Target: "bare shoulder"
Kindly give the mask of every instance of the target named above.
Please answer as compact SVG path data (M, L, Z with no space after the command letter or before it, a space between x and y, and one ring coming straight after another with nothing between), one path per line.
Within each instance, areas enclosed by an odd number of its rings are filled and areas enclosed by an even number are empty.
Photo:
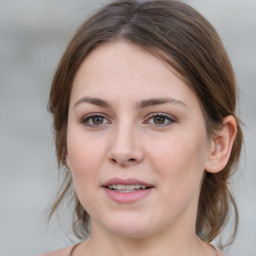
M73 247L75 246L74 245L64 248L60 249L50 252L38 255L36 256L69 256L71 252Z

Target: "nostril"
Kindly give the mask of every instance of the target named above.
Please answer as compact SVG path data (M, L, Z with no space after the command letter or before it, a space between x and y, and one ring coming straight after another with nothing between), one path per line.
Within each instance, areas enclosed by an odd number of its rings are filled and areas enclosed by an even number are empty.
M126 160L120 160L113 158L111 158L112 163L116 163L115 164L117 163L126 165L125 164L131 163L135 163L136 161L136 159L135 158L131 158Z
M113 156L109 158L109 162L110 160L112 164L116 164L121 165L123 166L136 164L138 161L138 160L136 157L132 157L130 158L126 156Z

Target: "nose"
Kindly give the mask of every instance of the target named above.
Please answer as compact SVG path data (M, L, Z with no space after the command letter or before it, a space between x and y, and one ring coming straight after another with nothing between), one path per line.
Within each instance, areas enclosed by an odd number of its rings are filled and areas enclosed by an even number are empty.
M141 142L138 138L138 134L136 132L134 127L134 129L126 127L120 127L117 131L113 131L113 136L112 136L108 152L108 158L111 162L113 164L118 165L122 167L126 167L138 164L139 163L143 160L144 156L141 144Z

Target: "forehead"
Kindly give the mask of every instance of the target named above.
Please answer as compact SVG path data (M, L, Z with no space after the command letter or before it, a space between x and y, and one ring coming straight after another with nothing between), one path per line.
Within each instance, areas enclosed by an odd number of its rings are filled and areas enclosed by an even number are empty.
M162 73L163 72L169 71L179 76L172 67L165 62L155 56L147 50L141 47L129 42L122 40L102 44L97 47L91 52L89 54L82 63L75 77L79 76L79 73L86 72L91 75L96 73L101 74L101 76L110 74L113 78L117 76L121 73L125 73L128 69L130 76L134 78L139 72L141 77L145 74L150 77L151 71L158 72Z
M197 101L191 90L174 70L168 64L142 48L133 44L122 41L117 41L101 45L90 53L80 66L76 74L73 85L72 95L76 98L82 94L90 94L85 96L94 96L108 98L111 100L119 97L128 98L137 97L138 99L142 97L146 98L158 96L159 97L180 97L184 100L193 101Z

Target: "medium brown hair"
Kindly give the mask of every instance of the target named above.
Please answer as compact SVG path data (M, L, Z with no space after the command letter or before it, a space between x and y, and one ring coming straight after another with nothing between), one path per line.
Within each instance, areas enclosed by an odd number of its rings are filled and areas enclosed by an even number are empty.
M113 2L104 7L87 20L77 31L67 47L59 64L52 83L49 102L49 109L53 116L54 120L55 140L59 167L64 166L67 152L67 140L66 142L69 103L73 80L81 63L91 51L100 45L111 41L124 40L137 45L158 57L174 68L183 80L197 96L203 112L207 131L209 136L213 135L215 130L221 126L223 118L231 114L237 119L237 133L230 158L225 168L220 173L212 173L206 172L203 181L199 201L196 226L196 233L203 240L210 243L223 229L229 216L230 207L233 206L235 217L234 232L231 238L231 242L234 237L237 229L238 215L237 208L228 186L229 179L238 162L242 143L242 133L239 125L239 121L235 114L236 102L236 85L233 70L227 54L217 33L209 22L191 7L178 1L147 1L141 2L127 0ZM74 212L73 229L78 238L84 238L88 233L89 216L80 203L74 192L75 207ZM52 208L51 215L54 213L72 186L72 181L70 173L65 167L60 170L66 173L58 198Z

